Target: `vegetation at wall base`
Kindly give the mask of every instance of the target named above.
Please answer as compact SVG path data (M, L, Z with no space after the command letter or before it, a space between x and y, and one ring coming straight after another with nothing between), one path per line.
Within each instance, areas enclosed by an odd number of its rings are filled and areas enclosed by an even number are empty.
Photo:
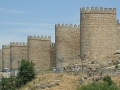
M15 90L16 86L15 88L15 84L16 80L14 76L12 76L8 78L3 78L5 77L1 78L0 86L0 90Z
M27 82L32 80L33 78L34 80L35 74L34 68L34 64L31 60L31 62L27 60L23 60L25 59L21 60L21 66L19 68L19 72L16 78L16 87L20 87L26 84Z
M110 76L106 76L103 78L103 82L93 82L87 85L78 86L77 89L78 90L120 90L120 86L119 88L112 80Z
M112 84L110 87L107 82L98 82L100 83L96 82L94 82L87 85L79 86L78 85L77 90L120 90L120 86L119 88L116 84Z
M16 90L16 88L18 88L24 85L28 82L32 80L33 78L34 80L35 74L34 67L34 63L27 60L21 60L21 64L19 68L19 72L17 76L17 77L12 76L8 78L6 78L2 77L0 84L0 90Z

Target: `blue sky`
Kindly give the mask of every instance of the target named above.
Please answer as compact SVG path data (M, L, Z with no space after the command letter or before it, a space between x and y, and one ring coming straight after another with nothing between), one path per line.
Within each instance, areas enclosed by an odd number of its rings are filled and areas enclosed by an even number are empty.
M55 34L55 24L59 24L57 23L63 24L61 23L68 24L79 24L80 22L80 8L83 7L93 7L91 6L97 7L95 6L100 7L117 8L117 19L119 19L120 21L120 0L0 0L0 48L2 48L2 45L7 45L11 42L27 42L27 36L30 35L35 36L33 35L40 36L51 36L52 40L52 42L54 42Z

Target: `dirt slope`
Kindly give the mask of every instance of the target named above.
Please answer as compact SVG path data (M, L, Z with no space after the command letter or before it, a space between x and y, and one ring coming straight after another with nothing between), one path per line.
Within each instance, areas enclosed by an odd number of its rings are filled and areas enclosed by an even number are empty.
M38 84L52 82L58 80L60 81L60 85L53 86L49 88L48 87L42 90L77 90L76 89L76 88L78 84L78 79L82 76L84 75L67 74L59 73L60 74L50 73L45 73L40 75L39 76L38 74L34 80L28 83L23 87L18 90L40 90L42 89L37 88L39 89L36 89L36 87Z

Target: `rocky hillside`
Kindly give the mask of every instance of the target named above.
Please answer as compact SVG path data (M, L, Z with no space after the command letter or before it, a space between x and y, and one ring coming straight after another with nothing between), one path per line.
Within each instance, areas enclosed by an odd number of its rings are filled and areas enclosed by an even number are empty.
M41 74L36 76L36 78L32 81L28 83L23 87L18 90L42 90L40 89L49 90L76 90L76 88L78 84L78 79L84 75L69 74L59 73L60 74L56 73L46 73L42 74L44 73Z

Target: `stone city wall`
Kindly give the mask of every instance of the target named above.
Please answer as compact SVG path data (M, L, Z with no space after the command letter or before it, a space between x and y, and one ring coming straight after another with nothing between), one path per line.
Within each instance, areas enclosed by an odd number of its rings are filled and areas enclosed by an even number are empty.
M48 69L50 68L50 51L51 37L49 36L50 37L44 36L45 37L41 36L42 37L36 36L28 36L28 60L32 60L35 64L35 70L42 70L45 69L43 70Z
M55 37L56 53L56 66L58 67L62 67L67 65L76 63L78 59L78 55L80 54L80 27L79 25L75 25L69 24L71 25L65 24L67 25L61 24L63 25L57 24L55 26Z
M82 57L86 56L85 57L90 60L103 60L101 59L107 56L109 56L115 53L117 44L117 31L116 24L117 26L116 13L116 8L102 8L101 6L100 10L97 6L96 8L92 7L90 10L88 7L86 8L83 7L81 10L80 22L81 24L80 29L81 27L80 32L80 37L81 53L81 57Z
M23 42L11 42L10 45L10 58L12 61L11 60L12 65L12 69L18 69L20 62L20 60L24 59L27 60L27 43Z

